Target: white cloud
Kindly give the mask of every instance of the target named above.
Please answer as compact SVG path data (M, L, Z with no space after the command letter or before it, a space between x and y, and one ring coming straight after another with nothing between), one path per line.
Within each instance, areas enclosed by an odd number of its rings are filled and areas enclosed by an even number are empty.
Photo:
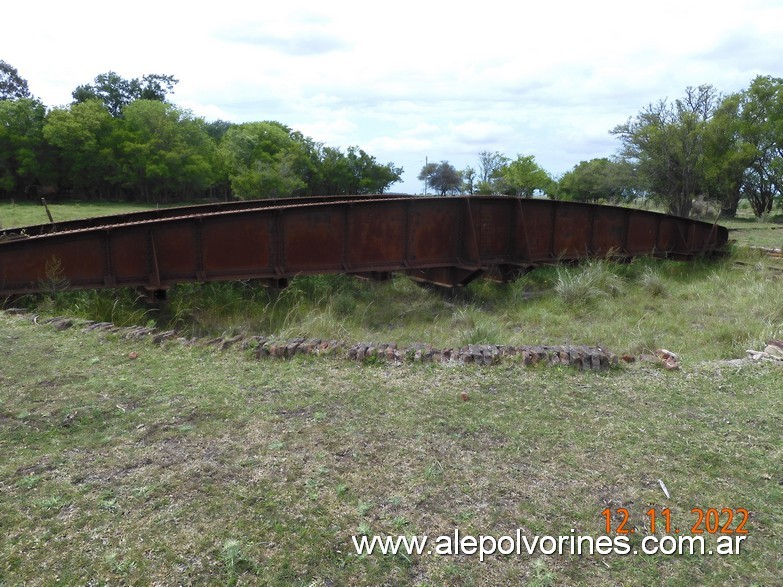
M379 137L368 140L366 150L371 153L377 152L393 154L396 153L405 153L422 154L432 150L433 145L433 141L427 138L420 138L401 136L394 137L390 136L379 136Z
M352 146L350 140L356 129L356 124L346 118L338 118L336 119L320 119L314 122L295 125L296 129L319 142L323 142L328 146Z
M500 142L500 139L507 138L510 134L508 126L491 120L477 120L473 119L457 124L450 124L451 135L456 142L471 145L476 145L481 149L483 145Z
M348 44L338 36L323 33L315 23L289 31L283 32L272 26L261 24L250 24L244 23L237 27L234 26L216 31L215 38L220 41L270 49L280 53L298 57L317 55L348 49Z

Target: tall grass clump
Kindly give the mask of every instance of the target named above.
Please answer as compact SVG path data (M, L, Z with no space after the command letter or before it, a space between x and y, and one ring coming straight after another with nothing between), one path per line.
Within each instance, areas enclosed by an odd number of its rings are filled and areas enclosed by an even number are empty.
M591 261L576 268L558 268L554 289L556 296L568 307L589 305L599 300L616 297L625 291L625 280L613 271L610 263L603 261Z
M281 289L270 289L255 281L198 284L186 284L172 289L167 307L161 317L169 327L185 330L194 335L218 334L222 332L245 333L259 333L267 335L290 334L301 330L303 336L313 334L305 324L312 324L315 317L332 317L334 322L351 305L351 301L357 294L350 292L349 278L341 276L301 276L293 279L287 288ZM331 298L341 298L335 309L330 303Z
M665 280L659 271L653 267L647 266L642 273L639 280L641 286L646 293L653 298L659 298L667 296L667 288Z
M150 322L153 318L151 310L145 307L136 291L128 288L113 290L98 290L64 291L46 294L42 296L30 296L29 303L39 311L45 314L60 314L102 322L110 322L118 326L130 326L144 324Z
M472 344L502 344L507 341L502 327L496 315L482 313L473 308L465 307L454 313L453 324L457 334L457 341L460 346L464 346Z
M747 335L735 345L747 349L763 350L768 340L783 338L783 276L779 272L758 266L748 267L740 279L737 287L742 289L743 295L744 316L738 319L741 328Z

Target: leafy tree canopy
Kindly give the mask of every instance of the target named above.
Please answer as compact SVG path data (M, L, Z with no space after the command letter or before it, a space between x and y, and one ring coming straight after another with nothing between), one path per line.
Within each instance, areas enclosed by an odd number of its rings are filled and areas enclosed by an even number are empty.
M16 68L4 61L0 59L0 100L8 100L26 98L31 98L27 81L20 76Z
M158 201L167 196L179 192L197 192L208 187L215 179L214 169L217 156L216 149L205 128L204 122L194 117L188 112L173 105L156 100L138 99L126 106L123 111L124 119L122 139L118 146L126 164L123 169L123 176L126 182L141 190L147 199L154 195Z
M775 198L780 199L783 192L783 78L775 78L768 76L757 76L744 93L739 118L739 133L750 152L750 165L746 168L743 180L743 193L748 199L756 215L760 216L771 211Z
M266 121L246 123L231 127L225 134L220 146L220 152L227 170L232 190L237 197L248 199L253 198L272 198L293 196L301 192L307 185L305 178L308 174L310 160L302 142L298 140L299 135L286 126L277 122Z
M172 91L178 81L174 76L155 74L144 75L141 79L135 78L129 80L122 77L113 71L97 75L93 85L88 84L79 86L71 93L75 102L79 103L94 99L100 99L112 115L116 117L121 116L123 107L136 100L155 100L163 102Z
M531 155L526 156L518 155L517 159L501 168L501 175L504 181L505 187L504 193L524 197L531 197L537 193L545 194L553 187L554 182L550 175L535 161L535 157Z
M502 170L510 162L509 158L499 152L482 151L478 153L479 167L475 192L486 195L499 194L504 192Z
M563 199L582 202L595 202L603 200L612 203L619 203L631 200L635 196L633 170L627 162L611 160L607 158L597 158L587 161L583 161L561 177L558 183L557 196Z
M60 183L63 189L75 189L87 195L100 197L108 195L112 192L113 180L117 178L119 163L116 156L116 147L119 140L119 126L122 121L112 117L101 101L95 99L66 107L52 109L46 118L43 130L45 140L59 151L62 164Z
M442 196L458 193L462 185L462 178L460 172L452 165L447 161L442 161L438 164L432 163L426 164L422 169L418 176L418 180L425 181L427 186L431 187Z
M0 100L0 191L12 194L22 194L32 186L50 182L53 171L50 151L44 143L42 131L46 112L44 106L40 101L28 98Z
M643 189L664 203L672 214L688 215L694 199L703 197L720 200L722 214L734 216L740 197L746 197L757 216L770 212L776 199L780 200L783 187L783 79L759 75L744 92L723 97L711 86L688 87L683 97L672 102L665 100L650 105L635 117L612 131L622 140L621 156L634 167L639 184Z
M688 87L684 97L673 102L663 100L649 106L625 124L615 127L612 132L619 137L622 143L621 156L635 166L643 186L666 205L670 213L685 216L689 214L693 199L704 192L705 144L705 130L720 101L717 91L711 85L703 85L696 88Z
M474 168L468 165L460 172L463 182L462 188L462 192L470 195L474 194L476 190L476 186L475 182L476 178L476 172Z
M704 192L706 197L720 202L722 216L735 217L739 202L746 191L745 175L756 155L756 150L753 144L744 136L741 115L744 98L742 93L737 93L725 97L716 110L705 129L704 146Z

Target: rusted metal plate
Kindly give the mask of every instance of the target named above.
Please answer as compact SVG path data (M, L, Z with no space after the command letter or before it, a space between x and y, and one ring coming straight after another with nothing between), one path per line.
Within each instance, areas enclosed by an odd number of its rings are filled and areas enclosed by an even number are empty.
M250 220L243 215L231 215L226 217L206 216L199 221L204 281L208 278L241 278L254 271L274 273L273 256L274 215L258 215Z
M607 208L599 214L594 214L593 222L592 243L591 250L595 256L605 256L611 254L622 254L627 253L628 224L629 214L622 208Z
M702 222L631 209L545 200L487 196L445 198L360 196L347 198L317 198L191 207L123 215L62 225L55 231L51 225L28 228L26 238L0 241L0 294L35 292L50 286L54 276L61 287L84 288L135 286L151 289L164 288L174 283L255 278L278 285L299 274L344 273L380 278L399 271L417 279L447 286L461 286L482 275L502 281L534 266L609 254L624 257L650 255L684 258L723 250L729 234L725 228Z
M343 207L330 206L313 208L291 208L280 214L278 224L280 231L279 240L282 257L281 261L287 272L295 274L329 272L329 268L341 268L344 257L346 231Z
M142 283L147 281L152 271L151 264L151 253L148 236L149 230L140 225L128 227L124 230L108 230L103 231L104 246L108 251L109 262L106 277L109 281L113 280L119 285L130 285Z
M495 260L499 261L514 257L514 248L516 232L514 228L513 218L509 216L509 207L504 201L485 201L474 208L470 203L473 220L473 226L468 228L467 235L468 243L466 247L467 251L466 255L472 258L477 253L482 260ZM471 245L474 238L476 239L477 251L474 251ZM514 209L512 206L512 216Z
M352 207L351 220L347 225L346 270L352 272L387 270L399 267L398 263L406 258L406 243L404 238L408 212L407 207L396 203L377 202L366 206Z
M521 258L528 259L533 263L553 261L556 256L553 252L554 225L555 221L556 208L547 202L540 202L536 200L527 201L517 200L517 204L520 208L519 215L519 225L517 231L518 238L522 236L525 247L521 252Z
M449 205L441 205L438 200L427 198L413 202L408 206L407 259L410 264L420 267L449 266L457 264L461 259L462 245L465 241L464 226L464 218L465 208L456 202Z

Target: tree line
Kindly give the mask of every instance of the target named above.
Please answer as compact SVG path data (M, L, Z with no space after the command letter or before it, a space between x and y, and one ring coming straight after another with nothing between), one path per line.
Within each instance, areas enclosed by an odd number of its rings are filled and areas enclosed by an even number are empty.
M207 197L226 199L308 195L382 193L401 179L402 169L392 163L382 164L357 146L344 150L322 144L276 121L235 124L220 120L209 122L168 101L178 80L170 75L153 74L128 80L113 72L97 75L92 84L79 85L72 93L73 102L67 106L48 108L30 93L27 81L12 66L0 60L0 197L29 197L52 193L61 198L139 199L149 202L181 201Z
M92 84L79 85L72 93L73 103L63 107L48 108L31 94L27 83L12 66L0 60L0 197L30 197L44 193L57 193L63 198L141 199L150 202L236 197L241 198L384 192L401 179L402 169L392 163L382 164L357 146L344 150L323 145L275 120L235 124L220 120L207 122L168 100L178 81L171 75L152 74L128 80L113 72L97 75ZM757 216L769 213L783 198L783 79L758 75L744 91L723 95L711 85L688 87L681 98L659 100L609 131L621 141L616 155L583 161L557 179L542 168L531 154L509 157L499 152L481 151L477 164L458 171L447 161L425 164L418 176L429 193L504 194L525 197L541 195L577 201L623 203L639 199L656 200L674 214L688 215L696 198L718 202L723 216L735 216L741 199L746 199Z
M535 195L552 195L557 183L535 160L534 156L519 155L513 160L498 152L483 151L478 154L479 164L478 170L469 165L464 169L459 171L447 161L425 164L417 178L425 183L425 194L429 188L441 196L460 193L488 195L511 195L521 197L531 197Z
M639 199L649 199L659 202L672 214L688 216L696 199L716 202L725 217L735 217L740 200L747 199L756 217L771 212L775 203L781 204L783 187L783 79L759 75L741 92L723 95L710 85L686 88L683 96L672 101L663 99L644 108L635 116L609 131L620 140L621 145L615 156L583 161L557 179L537 164L533 155L519 155L513 160L498 152L482 151L478 156L478 171L471 166L459 171L446 161L424 165L418 177L436 193L506 194L528 197L538 194L561 199L588 202L626 203Z

